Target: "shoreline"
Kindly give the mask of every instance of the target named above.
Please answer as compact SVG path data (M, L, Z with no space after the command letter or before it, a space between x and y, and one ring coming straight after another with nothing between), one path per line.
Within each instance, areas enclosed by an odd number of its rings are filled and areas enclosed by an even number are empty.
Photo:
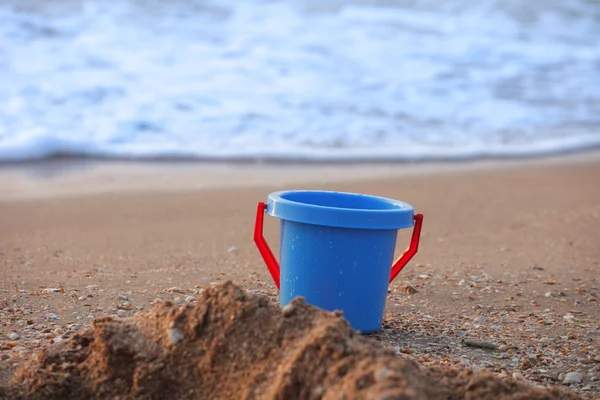
M600 152L600 144L581 147L559 149L536 153L531 152L503 154L481 154L454 156L417 156L411 157L381 156L343 156L332 158L314 158L302 156L225 156L221 157L201 156L123 156L113 155L109 156L82 154L58 153L45 156L21 159L7 160L0 160L0 170L50 164L107 163L146 164L185 164L232 165L294 165L298 166L311 165L320 166L366 164L372 165L385 164L403 165L437 163L463 163L487 161L516 161L539 160L558 158L584 156Z
M372 163L355 162L345 164L327 163L256 163L177 161L135 161L55 159L24 164L18 163L0 166L0 201L79 196L99 193L193 191L214 189L260 187L278 185L332 184L338 182L345 182L388 179L406 176L416 176L442 174L458 174L473 171L506 170L522 167L564 164L598 163L600 159L600 150L556 156L515 159L486 159L436 162Z

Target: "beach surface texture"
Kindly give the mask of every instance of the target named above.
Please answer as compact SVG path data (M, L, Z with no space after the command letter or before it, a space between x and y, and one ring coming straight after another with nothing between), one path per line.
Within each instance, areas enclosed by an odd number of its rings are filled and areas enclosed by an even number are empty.
M97 164L71 169L45 163L42 168L3 168L0 178L0 398L52 399L81 398L258 398L521 399L596 398L600 393L600 157L594 154L533 161L486 162L416 166L397 165L327 166L253 166ZM389 287L383 329L371 335L356 335L337 312L325 312L298 301L291 307L278 308L278 292L252 240L256 204L273 191L307 188L365 193L404 200L425 216L419 252ZM266 216L265 236L278 256L278 220ZM410 229L398 232L397 255L410 243Z

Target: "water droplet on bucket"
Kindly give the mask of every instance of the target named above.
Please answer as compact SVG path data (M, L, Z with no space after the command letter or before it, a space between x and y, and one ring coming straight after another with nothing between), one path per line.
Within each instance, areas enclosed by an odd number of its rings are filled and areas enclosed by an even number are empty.
M339 271L340 275L343 275L343 271L341 270Z
M338 297L342 298L340 297L342 297L342 292L338 292Z

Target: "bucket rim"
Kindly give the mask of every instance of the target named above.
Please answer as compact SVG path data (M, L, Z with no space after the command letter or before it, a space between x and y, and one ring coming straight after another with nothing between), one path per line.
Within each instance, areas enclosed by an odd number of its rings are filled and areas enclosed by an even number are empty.
M285 190L273 192L268 195L267 214L284 220L332 227L366 229L391 229L395 230L412 227L414 223L414 209L412 205L402 201L386 197L360 193L339 191L313 190ZM347 199L351 197L354 201L378 205L378 208L361 208L308 203L288 198L294 195L306 196L312 194L331 199L337 196Z

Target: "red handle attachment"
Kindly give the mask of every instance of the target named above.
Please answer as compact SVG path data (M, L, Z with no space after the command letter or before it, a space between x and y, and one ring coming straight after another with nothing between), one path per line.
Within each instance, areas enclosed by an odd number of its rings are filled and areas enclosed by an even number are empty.
M418 251L421 229L422 225L423 215L421 214L416 214L414 217L415 222L412 235L411 242L408 249L404 251L402 255L396 260L392 267L390 278L390 284L400 272Z
M266 211L268 205L263 202L259 202L257 209L256 220L254 234L254 240L259 251L262 256L267 267L278 290L280 289L280 269L279 264L272 252L263 235L264 212Z

